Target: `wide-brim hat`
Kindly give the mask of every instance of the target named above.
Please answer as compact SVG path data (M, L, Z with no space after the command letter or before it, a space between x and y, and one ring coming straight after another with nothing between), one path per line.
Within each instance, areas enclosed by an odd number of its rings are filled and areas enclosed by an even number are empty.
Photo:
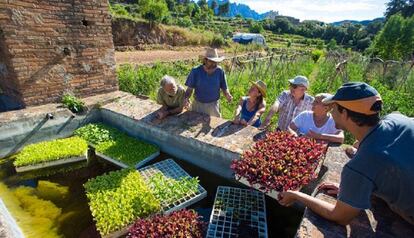
M217 63L221 62L226 58L223 56L219 56L218 51L216 48L208 48L205 53L203 57L207 59Z
M309 81L306 76L301 76L299 75L292 79L288 80L289 82L290 83L294 85L302 85L307 88L309 87Z
M382 101L381 97L377 90L371 86L365 83L357 82L343 84L337 91L335 95L326 98L321 101L325 104L329 104L336 103L349 110L366 115L373 115L381 111L372 110L372 106L378 101Z
M261 93L263 97L266 97L267 87L265 83L263 81L259 80L255 82L251 81L250 82L258 88Z

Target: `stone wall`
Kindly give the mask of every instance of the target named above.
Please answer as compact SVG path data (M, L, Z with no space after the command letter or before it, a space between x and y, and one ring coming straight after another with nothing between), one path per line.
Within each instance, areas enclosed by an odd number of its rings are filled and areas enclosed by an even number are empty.
M0 85L5 94L13 97L25 106L37 105L59 101L64 91L74 92L77 96L84 97L117 90L118 87L115 72L114 48L112 39L111 18L109 14L107 0L1 0L0 5Z

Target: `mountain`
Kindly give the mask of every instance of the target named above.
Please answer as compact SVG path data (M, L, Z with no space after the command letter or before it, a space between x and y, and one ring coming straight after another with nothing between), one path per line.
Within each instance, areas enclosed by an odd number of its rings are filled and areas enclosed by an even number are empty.
M251 18L255 20L260 20L264 19L268 16L275 17L273 16L278 15L278 12L272 11L267 12L262 14L257 13L255 10L251 9L248 5L239 3L230 2L229 10L228 14L224 15L227 17L235 17L236 15L240 15L244 18ZM218 5L224 4L228 0L219 0L217 1ZM207 4L211 5L212 0L209 0Z
M350 23L353 24L360 24L366 26L370 23L376 21L385 21L385 19L383 18L375 18L377 19L369 20L358 21L354 20L346 20L330 23L335 26L339 26Z

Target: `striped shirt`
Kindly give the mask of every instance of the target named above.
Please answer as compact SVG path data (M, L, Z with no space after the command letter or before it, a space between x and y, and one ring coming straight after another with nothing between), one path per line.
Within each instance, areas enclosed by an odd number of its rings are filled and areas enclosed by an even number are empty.
M294 102L294 99L289 90L287 90L282 92L280 96L278 97L279 107L279 113L278 128L283 131L289 130L288 129L288 128L293 119L299 114L304 111L307 111L312 110L312 104L314 100L314 98L306 93L305 93L304 97L297 106Z

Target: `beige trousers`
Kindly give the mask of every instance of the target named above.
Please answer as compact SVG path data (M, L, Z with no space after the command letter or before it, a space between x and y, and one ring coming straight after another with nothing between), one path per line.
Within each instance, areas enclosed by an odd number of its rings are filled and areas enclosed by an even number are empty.
M194 100L191 106L191 110L196 112L208 114L208 115L216 117L221 117L220 110L219 102L218 100L214 102L208 103L203 103L199 102L196 100Z

